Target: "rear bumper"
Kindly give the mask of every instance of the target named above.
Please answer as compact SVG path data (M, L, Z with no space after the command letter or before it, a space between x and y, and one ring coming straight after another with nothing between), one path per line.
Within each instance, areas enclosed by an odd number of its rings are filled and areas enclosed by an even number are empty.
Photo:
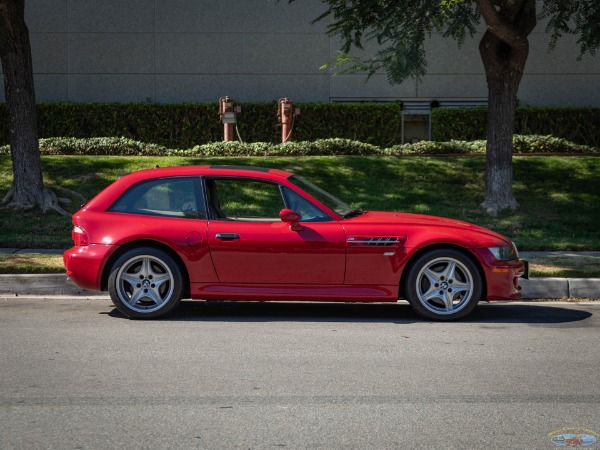
M113 245L99 245L93 244L93 245L74 247L64 252L63 257L67 277L72 282L79 287L84 289L101 291L102 274L106 260L117 247Z

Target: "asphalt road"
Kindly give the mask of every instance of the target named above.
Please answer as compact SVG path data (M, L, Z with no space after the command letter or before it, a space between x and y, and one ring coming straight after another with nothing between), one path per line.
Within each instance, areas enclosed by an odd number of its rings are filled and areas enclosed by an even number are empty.
M483 304L467 322L433 323L418 319L406 305L184 303L168 321L127 321L113 307L108 298L0 298L0 448L99 449L103 448L326 449L408 449L412 448L467 449L509 449L558 448L550 439L565 427L579 427L600 434L600 304L537 303ZM600 447L600 442L586 448Z

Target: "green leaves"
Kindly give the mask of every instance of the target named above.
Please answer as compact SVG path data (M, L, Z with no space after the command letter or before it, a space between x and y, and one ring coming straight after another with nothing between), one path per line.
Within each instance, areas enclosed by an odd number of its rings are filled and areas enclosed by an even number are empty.
M455 39L461 44L468 34L472 36L479 21L478 11L472 3L459 0L426 1L416 0L397 0L393 1L371 0L364 0L349 2L342 0L323 0L330 7L317 21L327 17L333 20L328 27L328 34L339 36L342 40L340 53L335 63L326 65L336 73L363 72L370 76L379 71L385 71L389 82L396 85L408 78L421 78L426 72L426 62L424 46L425 40L434 31ZM360 52L366 48L369 52Z
M122 154L135 155L139 154L158 155L165 148L188 148L222 140L222 126L218 119L216 104L111 104L43 103L38 105L40 137L65 136L72 138L97 138L85 142L85 153L78 153L79 141L63 138L44 141L47 148L53 147L60 154L91 154L95 147L103 154L111 154L112 147L128 150ZM295 141L312 141L336 138L362 142L386 149L399 143L400 136L401 104L394 102L384 104L362 103L322 103L298 104L302 114L297 117L293 133ZM580 144L600 147L600 108L556 107L517 107L515 119L515 134L550 135ZM487 107L472 108L437 108L432 111L434 138L439 141L461 140L466 142L486 138ZM250 142L262 142L269 145L280 141L281 130L276 120L274 103L244 103L239 127L243 140ZM8 143L7 130L0 134L0 143ZM0 104L0 120L6 120L6 109ZM140 142L152 142L140 146ZM9 154L6 146L3 154Z
M520 134L550 135L580 144L600 147L600 108L572 107L533 107L523 106L516 109L514 132ZM445 141L453 139L468 140L482 139L486 138L487 108L483 107L476 108L437 108L432 111L433 128L436 140Z
M551 33L550 48L554 48L559 38L566 34L579 35L578 42L580 48L579 60L584 54L588 53L594 57L596 51L600 46L600 3L596 0L578 0L574 1L564 0L545 0L541 14L541 18L548 18L548 23L546 27L546 32Z
M38 103L39 137L67 136L81 138L115 136L172 147L186 148L223 139L223 127L217 113L217 102L196 104L133 104L111 103ZM362 103L295 103L301 110L301 115L296 118L293 134L295 140L313 140L323 138L337 137L363 141L379 145L394 145L397 141L400 128L400 103L391 102L386 104ZM238 125L243 141L281 142L281 128L277 121L276 104L272 103L243 103ZM8 123L5 105L0 104L0 123ZM0 129L0 144L8 142L8 129Z
M451 140L445 142L425 141L382 148L378 146L353 140L336 138L311 141L288 142L284 144L276 144L265 142L244 143L240 142L216 142L200 145L187 149L175 149L125 138L116 138L104 137L83 139L73 138L54 138L40 139L40 150L43 155L75 155L84 156L101 155L124 156L152 156L156 157L169 156L192 157L261 157L310 156L367 155L396 156L484 154L486 150L486 140L465 141ZM575 143L548 135L513 135L514 153L599 153L600 149ZM9 146L2 146L0 150L0 155L9 155Z
M344 0L322 0L329 7L316 21L326 18L332 20L328 27L328 34L341 37L341 53L336 63L326 66L341 74L340 67L345 67L344 72L365 72L369 75L384 69L391 83L398 84L408 78L419 78L426 72L426 60L424 52L424 41L433 31L455 40L461 46L468 36L472 38L481 19L479 10L474 1L462 0L356 0L350 2ZM600 2L596 0L544 0L540 17L548 19L546 31L551 34L550 49L554 48L559 38L566 34L577 35L580 52L579 58L588 52L593 56L600 45ZM501 2L493 1L493 5L501 5L500 12L510 9L515 2ZM354 58L355 49L361 50L366 48L370 51ZM516 19L515 23L520 23L522 19Z

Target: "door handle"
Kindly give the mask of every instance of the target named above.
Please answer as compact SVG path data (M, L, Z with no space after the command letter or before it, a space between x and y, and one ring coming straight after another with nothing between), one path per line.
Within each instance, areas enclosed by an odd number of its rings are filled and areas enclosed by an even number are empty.
M225 240L239 240L240 238L240 236L236 233L218 233L215 235L216 239Z

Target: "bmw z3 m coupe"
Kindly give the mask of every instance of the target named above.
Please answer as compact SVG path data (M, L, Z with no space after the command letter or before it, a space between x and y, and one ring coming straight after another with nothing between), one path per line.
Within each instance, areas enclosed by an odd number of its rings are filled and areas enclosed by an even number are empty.
M258 301L395 302L405 298L418 315L427 319L446 320L461 318L470 313L480 300L521 299L519 277L527 277L527 263L519 258L514 244L504 236L473 224L432 216L355 209L312 183L290 172L263 168L213 165L147 169L125 175L106 188L73 215L73 247L63 254L67 277L83 289L108 291L117 309L128 317L140 319L161 317L176 308L182 298L213 300Z

